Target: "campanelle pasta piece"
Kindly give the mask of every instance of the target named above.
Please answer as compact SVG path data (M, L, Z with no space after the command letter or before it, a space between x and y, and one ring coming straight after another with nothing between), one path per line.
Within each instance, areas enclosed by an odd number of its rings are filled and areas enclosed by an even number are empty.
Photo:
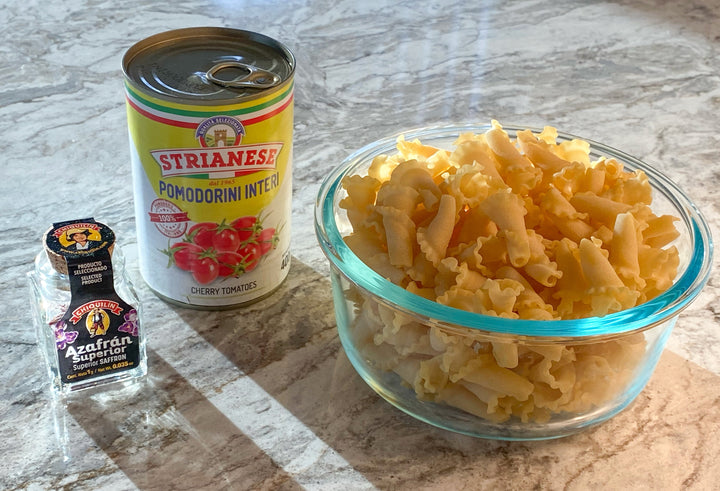
M673 283L679 263L679 256L676 248L673 246L667 249L658 249L643 245L638 252L638 257L640 266L641 276L646 282L646 286L643 290L643 301L653 298L669 288Z
M475 135L471 133L461 134L455 144L457 149L449 156L449 161L459 168L466 166L472 168L476 168L478 172L483 174L499 185L505 186L504 181L498 169L498 165L495 159L492 157L491 152L483 135Z
M417 206L421 199L420 193L415 188L402 184L398 184L390 181L385 183L378 189L376 197L376 205L379 206L394 208L410 218L415 211Z
M505 368L514 368L518 366L518 347L516 344L509 342L491 342L493 355L498 365L499 366Z
M427 227L419 228L417 232L417 241L421 250L430 261L436 266L446 255L446 251L454 230L456 213L455 200L451 195L442 194L436 215Z
M586 166L590 166L590 144L583 140L573 139L568 141L564 141L554 147L551 147L552 151L562 158L570 162L578 162L583 164Z
M524 202L514 193L501 191L493 194L483 201L480 206L483 212L494 221L507 240L507 251L512 265L517 267L524 266L530 260L530 247L524 217L527 212L524 206Z
M618 275L626 285L639 291L643 290L646 284L645 280L640 275L640 268L638 255L638 251L642 241L642 235L636 220L631 213L620 213L616 217L612 239L610 245L610 254L609 259Z
M624 174L613 183L613 184L601 195L614 201L636 206L640 204L650 205L652 201L652 190L645 173L640 170L637 170L630 174Z
M419 370L413 384L416 391L420 396L435 394L439 392L447 385L449 378L447 373L441 369L442 360L442 356L436 356L432 358L421 362Z
M541 285L548 287L552 287L556 285L557 281L562 275L562 271L558 270L557 263L550 260L542 236L530 229L527 233L530 250L530 259L523 269L530 278L536 281Z
M525 130L517 133L517 139L519 146L522 151L533 164L541 169L544 176L551 176L564 168L570 164L570 162L559 156L551 150L555 143L553 138L552 143L537 139L530 130Z
M465 210L461 210L459 220L456 226L455 235L455 239L458 244L465 244L476 243L478 237L485 237L497 235L498 229L497 224L490 219L479 207L475 207Z
M653 217L647 220L646 226L642 231L643 242L650 247L656 249L664 247L680 236L673 222L680 220L676 217L665 215L657 217Z
M450 384L441 391L436 400L440 402L444 402L452 406L457 407L467 412L475 415L483 419L499 423L510 418L506 415L502 415L495 412L491 413L488 411L486 402L485 404L471 392L460 384Z
M521 319L547 320L551 320L558 317L551 305L546 303L534 289L527 279L523 276L514 268L510 266L505 266L498 269L496 273L498 277L503 278L511 279L521 284L523 288L516 298L515 307Z
M598 244L591 240L587 239L582 239L579 244L578 251L583 274L589 285L594 288L611 287L622 287L624 285L611 265L605 252Z
M594 233L594 228L586 222L588 215L584 213L579 213L567 199L553 186L548 189L541 199L540 206L546 213L546 215L558 230L562 234L557 238L566 237L578 243L583 238L589 237Z
M439 200L442 193L425 165L417 160L410 160L402 162L394 168L390 181L405 186L415 189L419 194L426 209L430 210L435 208Z
M363 223L371 212L374 205L377 192L380 186L380 181L369 176L362 176L352 175L343 179L342 184L349 195L339 203L340 208L347 210L349 220L355 230L363 227Z
M542 179L542 171L535 166L526 156L522 155L509 139L507 134L495 121L492 128L485 133L485 138L493 156L500 165L501 173L505 181L516 193L523 194L534 187Z
M477 206L490 194L506 187L501 179L495 179L486 173L483 169L476 165L464 165L455 171L455 173L447 175L443 191L453 196L460 207L458 211L467 206L469 210L477 209Z
M631 208L630 204L617 202L605 197L599 196L591 192L577 192L570 200L571 205L578 211L586 214L592 217L593 221L599 222L610 228L614 227L616 217L621 213L628 212Z
M413 265L415 236L416 232L415 227L415 223L406 215L394 208L390 207L377 207L376 210L382 217L382 223L385 231L385 235L390 262L393 266L402 267L409 267Z
M513 397L519 401L527 400L534 390L534 386L531 382L512 371L512 370L495 365L484 365L478 360L473 360L461 370L450 377L451 381L456 382L460 380L468 381L482 386L504 396L509 396Z
M381 155L374 158L368 170L368 177L372 177L382 183L388 180L392 172L399 162L398 162L397 158L392 158L385 155Z

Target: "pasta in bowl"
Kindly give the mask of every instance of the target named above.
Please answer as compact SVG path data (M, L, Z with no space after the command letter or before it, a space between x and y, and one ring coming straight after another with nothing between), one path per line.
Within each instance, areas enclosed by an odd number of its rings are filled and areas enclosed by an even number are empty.
M650 377L679 314L699 293L709 277L713 241L704 218L684 193L665 176L639 160L607 146L545 128L504 127L494 121L488 125L456 125L412 130L374 142L351 155L323 181L316 204L316 234L329 261L339 336L350 361L364 380L383 398L414 417L445 429L479 437L518 440L555 438L568 435L606 420L625 408L638 395Z

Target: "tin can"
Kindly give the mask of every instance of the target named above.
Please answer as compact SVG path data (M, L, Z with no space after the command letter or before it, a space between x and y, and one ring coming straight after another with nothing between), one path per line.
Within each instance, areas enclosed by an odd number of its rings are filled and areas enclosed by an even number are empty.
M132 45L123 58L140 267L143 278L154 292L170 302L198 308L221 308L238 306L262 299L278 288L289 272L292 180L293 85L295 58L281 43L261 34L226 28L187 28L160 33Z

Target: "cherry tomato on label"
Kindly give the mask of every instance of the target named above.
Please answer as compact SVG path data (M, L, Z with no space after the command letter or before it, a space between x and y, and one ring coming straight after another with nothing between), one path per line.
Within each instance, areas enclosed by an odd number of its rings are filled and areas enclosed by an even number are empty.
M241 263L244 272L249 272L253 270L258 264L262 255L260 252L260 248L259 244L254 243L250 243L238 250L238 253L241 257Z
M214 259L210 257L205 257L203 258L199 258L195 261L193 263L191 267L192 276L199 284L208 284L215 280L219 274L219 263Z
M185 271L190 271L193 262L197 259L199 254L202 252L202 248L195 244L185 242L181 242L173 245L171 249L173 260L177 267Z
M230 276L236 276L243 273L243 269L241 266L242 258L237 252L222 252L217 254L217 260L219 264L219 276L225 277Z
M279 241L279 237L274 228L268 228L262 230L258 235L257 239L256 239L260 246L260 251L261 255L267 254L271 249L275 249Z
M201 222L194 225L188 230L187 237L195 244L203 248L208 248L212 246L212 240L218 225L211 222Z
M242 242L249 240L258 230L261 226L257 221L257 217L253 216L246 216L235 219L230 225L238 232L241 243Z
M226 225L222 225L217 228L216 232L212 237L212 245L218 252L233 252L237 250L241 243L238 231L231 227Z

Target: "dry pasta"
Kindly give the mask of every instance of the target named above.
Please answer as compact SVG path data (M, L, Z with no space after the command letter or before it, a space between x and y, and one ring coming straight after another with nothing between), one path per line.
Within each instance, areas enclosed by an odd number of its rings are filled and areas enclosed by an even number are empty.
M359 258L384 277L412 293L439 303L472 312L509 318L548 320L601 316L635 306L658 295L673 283L680 259L672 241L679 236L672 216L656 216L650 207L653 192L643 171L628 171L615 159L590 160L589 144L579 140L556 142L557 131L549 126L537 135L525 129L513 141L495 120L485 134L461 134L452 152L399 138L397 155L376 157L366 176L347 176L342 183L348 195L341 203L354 230L344 240ZM510 337L484 337L469 332L459 333L425 325L354 292L357 312L352 328L358 349L376 366L394 372L423 399L445 403L497 423L514 417L524 421L545 421L560 412L582 412L603 403L627 382L646 348L643 334L598 343L566 345L538 345Z

